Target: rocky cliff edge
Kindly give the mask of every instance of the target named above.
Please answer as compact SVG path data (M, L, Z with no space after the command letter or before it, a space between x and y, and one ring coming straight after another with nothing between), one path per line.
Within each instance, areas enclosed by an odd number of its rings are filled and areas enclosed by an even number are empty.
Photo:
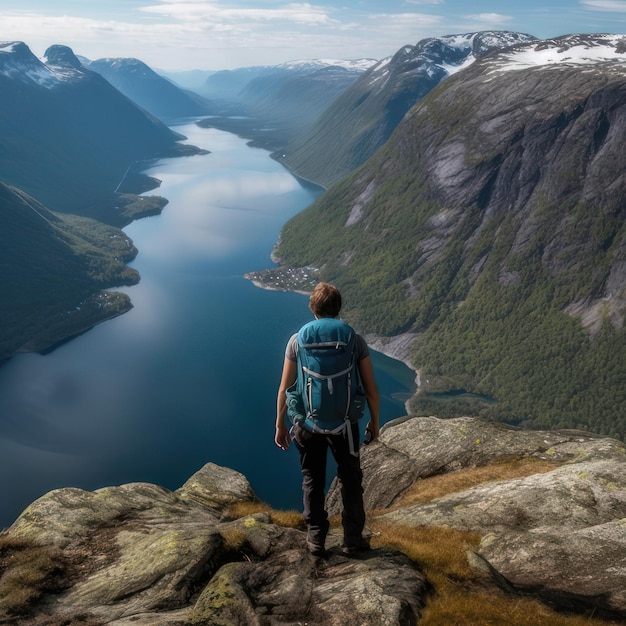
M453 532L464 538L461 557L480 586L495 585L522 607L529 595L562 612L577 612L621 623L626 617L626 447L618 441L577 432L521 431L469 417L447 420L427 417L399 419L385 426L379 441L363 449L364 487L373 550L357 558L348 558L339 551L339 524L335 522L326 559L315 558L308 553L299 514L273 511L261 506L244 475L209 463L174 492L143 482L89 492L65 488L48 493L26 509L11 528L0 534L0 624L67 624L131 626L246 624L384 625L421 623L439 590L410 541L402 543L399 538L424 529L435 530L433 550ZM339 490L334 484L327 499L331 510L338 511Z

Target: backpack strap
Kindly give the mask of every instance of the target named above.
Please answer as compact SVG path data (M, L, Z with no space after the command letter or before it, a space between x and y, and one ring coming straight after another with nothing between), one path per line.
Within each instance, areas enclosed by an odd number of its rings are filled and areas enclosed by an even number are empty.
M305 366L302 366L302 370L308 374L320 380L326 380L330 394L333 392L333 379L350 373L354 367L354 360L353 358L351 365L343 371L336 373L332 375L323 375L311 370Z

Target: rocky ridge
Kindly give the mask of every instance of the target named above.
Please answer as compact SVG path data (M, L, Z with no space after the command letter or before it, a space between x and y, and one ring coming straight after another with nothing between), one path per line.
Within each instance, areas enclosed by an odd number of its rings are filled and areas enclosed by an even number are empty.
M477 533L481 540L467 557L478 575L496 582L510 594L530 594L557 608L602 616L614 622L626 617L626 448L621 442L577 432L526 432L470 418L447 420L427 417L395 420L384 427L379 441L363 449L364 485L373 550L357 559L345 557L336 547L340 540L337 529L330 534L328 558L317 559L308 554L298 515L287 525L277 512L261 511L246 477L230 469L208 463L175 492L143 482L89 492L67 488L50 492L27 508L10 529L0 534L0 624L76 624L128 626L208 624L418 624L432 595L432 587L418 562L380 540L378 529L438 527ZM47 557L55 564L36 590L25 572ZM333 485L328 497L330 509L337 508L338 490ZM491 471L491 478L477 477L479 471ZM431 488L431 497L423 498L423 488Z

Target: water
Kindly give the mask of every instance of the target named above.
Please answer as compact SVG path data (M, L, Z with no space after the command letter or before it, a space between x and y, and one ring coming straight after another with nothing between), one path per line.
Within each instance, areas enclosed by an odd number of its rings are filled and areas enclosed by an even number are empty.
M163 181L158 193L170 200L162 215L134 222L126 230L140 251L134 265L142 275L139 285L126 289L135 305L129 313L102 324L46 355L19 355L0 368L0 528L9 525L30 502L51 489L70 486L87 489L145 480L174 490L209 460L245 473L260 498L279 508L301 508L299 467L295 450L281 452L273 443L276 395L285 345L291 333L311 318L304 295L260 290L242 277L245 272L269 267L269 253L283 223L314 200L320 191L305 187L263 151L230 134L189 124L177 128L194 144L212 151L207 155L158 161L147 173ZM383 421L405 414L403 403L412 387L413 374L402 364L374 352L373 360L381 392Z

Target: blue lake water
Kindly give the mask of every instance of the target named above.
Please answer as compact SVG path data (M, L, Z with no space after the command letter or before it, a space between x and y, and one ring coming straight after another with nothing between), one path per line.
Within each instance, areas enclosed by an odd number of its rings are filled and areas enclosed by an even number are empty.
M140 284L126 289L135 305L129 313L100 325L49 354L21 354L0 368L0 528L8 526L29 503L51 489L63 487L93 488L145 480L174 490L208 461L236 469L246 475L259 498L279 508L301 508L299 464L296 451L281 452L273 443L276 391L279 381L285 345L291 333L311 318L305 295L261 290L242 277L245 272L270 267L269 255L283 223L317 198L319 191L303 185L263 150L252 148L235 135L189 123L176 128L194 144L212 151L207 155L161 160L146 172L163 182L157 193L170 201L161 215L137 221L125 229L140 251L133 265L141 274ZM404 414L404 401L413 387L414 374L401 363L374 352L373 361L382 397L382 422Z

